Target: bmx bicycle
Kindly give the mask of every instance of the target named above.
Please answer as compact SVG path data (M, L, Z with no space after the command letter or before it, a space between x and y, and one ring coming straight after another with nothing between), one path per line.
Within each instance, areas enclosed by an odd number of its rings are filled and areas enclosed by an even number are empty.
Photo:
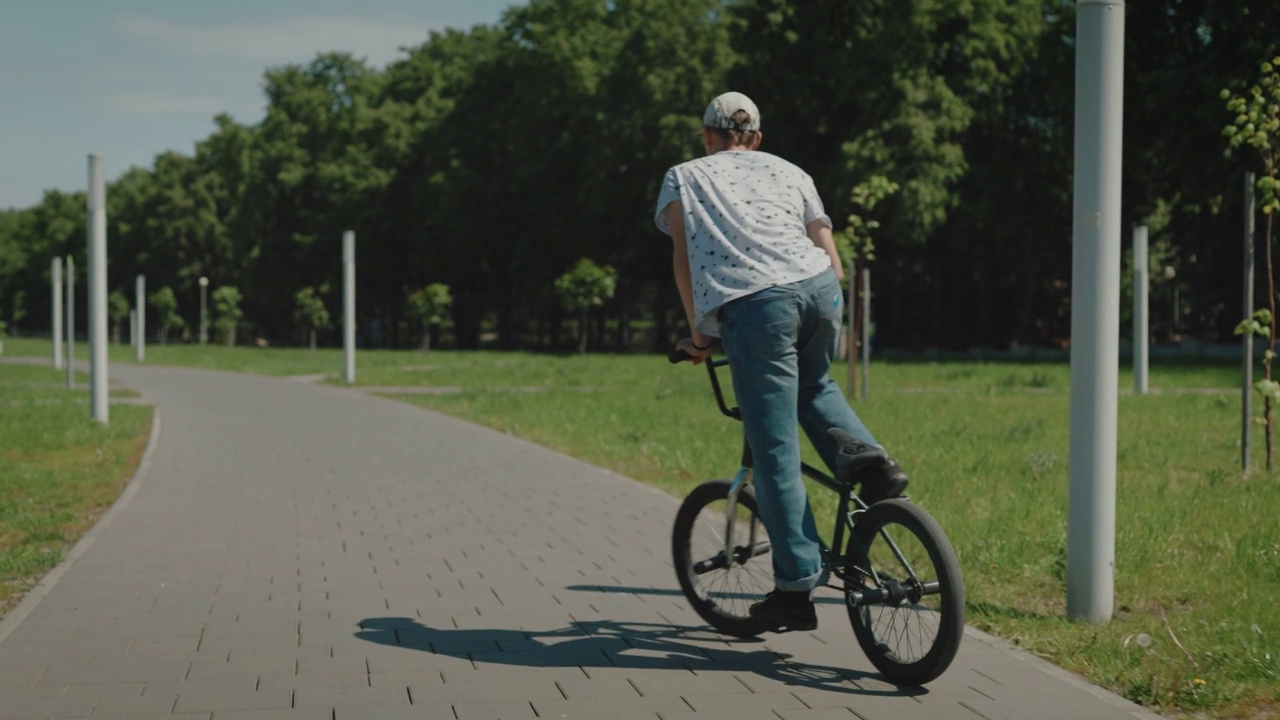
M890 681L902 685L923 685L942 675L956 655L964 629L964 588L958 561L942 528L926 511L903 496L867 504L853 490L869 467L853 469L851 482L843 482L805 463L801 474L837 494L838 502L833 538L829 546L823 543L823 561L831 579L827 586L842 593L856 640L873 665ZM755 637L765 629L749 615L749 607L774 588L770 543L751 488L752 457L744 435L741 466L732 479L709 480L694 488L682 502L675 519L672 538L673 561L682 592L698 615L721 633L739 637ZM722 414L740 421L740 409L727 407L716 371L729 360L705 360L715 398ZM668 357L673 364L690 358L678 349Z

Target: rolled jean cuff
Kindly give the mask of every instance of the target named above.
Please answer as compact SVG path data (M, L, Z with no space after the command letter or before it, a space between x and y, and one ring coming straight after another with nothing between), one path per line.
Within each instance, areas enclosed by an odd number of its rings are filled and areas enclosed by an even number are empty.
M824 568L823 570L800 580L790 581L780 579L775 577L775 587L780 590L794 592L803 591L810 591L826 584L830 573Z

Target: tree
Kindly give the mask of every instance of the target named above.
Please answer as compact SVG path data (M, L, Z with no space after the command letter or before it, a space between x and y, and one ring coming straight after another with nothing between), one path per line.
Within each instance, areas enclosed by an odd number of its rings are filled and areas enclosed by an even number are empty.
M600 266L587 258L581 258L571 270L556 278L554 285L562 304L567 311L579 313L579 353L586 353L589 333L589 313L591 308L603 306L606 300L612 298L615 292L617 275L616 270L610 266Z
M238 288L234 286L221 286L212 293L212 299L216 314L215 327L221 331L226 340L228 347L234 347L236 339L236 329L243 315L240 305L243 298Z
M1266 217L1264 236L1269 307L1258 311L1239 325L1235 333L1253 332L1268 337L1268 348L1264 355L1264 378L1255 385L1264 398L1263 424L1265 428L1266 466L1270 472L1273 462L1273 405L1280 400L1280 384L1272 379L1272 363L1276 355L1277 327L1276 289L1273 262L1273 225L1275 213L1280 212L1280 92L1280 56L1261 64L1261 80L1238 97L1225 88L1221 94L1228 111L1235 115L1234 121L1223 130L1232 151L1242 147L1252 148L1261 160L1262 172L1256 182L1258 204Z
M149 301L156 312L159 326L159 337L161 346L167 344L168 335L171 330L185 328L185 323L178 311L178 305L176 297L171 287L165 286L149 296Z
M121 344L121 327L124 319L128 317L131 309L129 301L121 291L115 290L108 295L108 313L112 328L113 343L117 345Z
M859 289L861 270L867 266L875 257L875 243L872 234L881 224L870 215L878 204L899 190L899 185L882 176L874 176L854 187L850 198L854 211L848 216L846 227L833 235L840 258L853 262L851 271L846 279L850 288ZM850 373L849 394L854 392L853 378L855 374L858 361L857 344L863 336L862 329L869 319L863 316L861 303L855 303L847 308L850 339L849 352ZM855 296L860 298L868 289L863 287Z
M846 227L834 233L836 244L842 258L857 258L861 263L875 259L875 243L871 232L881 226L880 222L872 217L872 213L877 205L899 190L899 185L882 176L873 176L869 179L855 186L850 193L850 203L854 210L848 217Z
M407 300L410 315L418 322L422 329L422 351L425 353L429 351L433 334L438 335L440 327L446 322L449 310L452 305L452 299L448 285L441 283L432 283L410 294Z
M308 331L309 347L313 352L316 348L316 336L318 330L329 328L331 321L331 317L323 301L318 295L315 288L307 287L295 293L295 309L294 320ZM321 287L320 293L327 293L327 287Z

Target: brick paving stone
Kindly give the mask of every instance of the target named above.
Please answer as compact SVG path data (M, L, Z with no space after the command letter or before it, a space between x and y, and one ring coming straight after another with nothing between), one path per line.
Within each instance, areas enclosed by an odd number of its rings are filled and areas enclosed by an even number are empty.
M265 710L288 709L293 707L293 690L272 690L270 691L218 692L203 691L179 694L174 711L212 711L216 714L222 711L237 710Z

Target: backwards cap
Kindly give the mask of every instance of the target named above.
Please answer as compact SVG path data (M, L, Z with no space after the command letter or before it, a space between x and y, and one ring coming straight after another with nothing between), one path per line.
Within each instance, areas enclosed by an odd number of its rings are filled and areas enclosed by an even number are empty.
M744 131L760 131L760 115L758 109L752 100L742 93L736 92L727 92L713 99L705 111L703 121L704 127ZM735 123L731 117L740 110L747 112L748 120L744 123Z

